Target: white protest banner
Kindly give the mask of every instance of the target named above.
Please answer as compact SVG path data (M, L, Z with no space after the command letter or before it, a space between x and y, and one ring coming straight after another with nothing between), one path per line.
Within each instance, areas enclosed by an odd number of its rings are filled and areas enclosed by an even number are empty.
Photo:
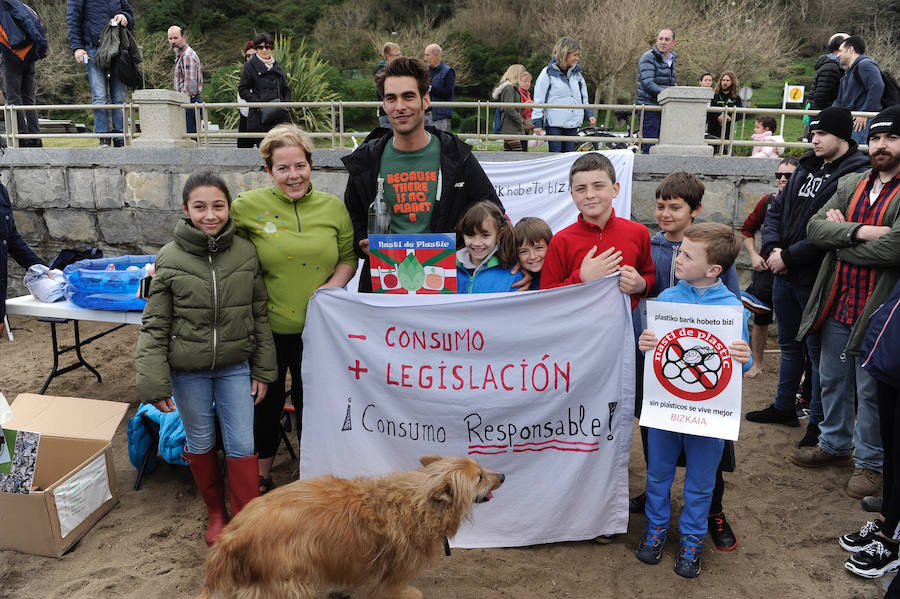
M616 275L592 283L525 293L458 295L420 295L356 294L334 289L318 290L309 305L304 333L302 372L304 396L300 475L304 478L325 474L347 477L368 476L419 468L418 459L426 454L472 456L487 468L504 473L507 479L490 502L478 505L452 542L459 547L503 547L585 539L627 531L628 464L631 445L634 389L634 343L628 298L619 291Z
M742 338L742 306L716 306L647 301L647 327L655 333L658 343L654 351L645 353L644 390L640 425L670 431L733 440L738 438L741 413L742 367L731 359L727 348L734 341Z
M506 162L480 162L481 166L491 181L513 224L523 217L529 216L543 218L555 233L576 221L578 212L572 201L569 186L569 172L573 162L585 153L571 152L559 154L548 154L541 158ZM631 200L634 153L629 150L611 150L598 152L608 158L613 165L621 189L612 203L617 216L627 218L631 217Z

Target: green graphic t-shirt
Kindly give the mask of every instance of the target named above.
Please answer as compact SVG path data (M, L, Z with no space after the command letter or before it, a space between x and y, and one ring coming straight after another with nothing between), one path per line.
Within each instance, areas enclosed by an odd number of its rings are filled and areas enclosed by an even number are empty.
M397 150L391 142L387 144L381 158L380 167L380 176L384 178L384 199L388 206L391 214L391 234L398 234L430 233L431 210L437 195L440 164L440 146L437 138L431 134L429 142L424 148L410 152Z

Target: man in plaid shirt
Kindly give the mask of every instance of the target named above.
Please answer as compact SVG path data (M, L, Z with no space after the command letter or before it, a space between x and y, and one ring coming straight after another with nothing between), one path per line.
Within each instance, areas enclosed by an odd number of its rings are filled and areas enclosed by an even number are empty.
M202 67L198 56L194 50L188 45L184 31L180 26L174 25L167 30L168 41L176 55L174 71L174 90L188 94L191 103L199 103L203 101L201 96L203 80ZM196 126L195 113L193 109L186 109L186 133L196 133Z
M827 250L801 321L800 337L818 329L821 333L820 382L824 414L817 446L800 448L789 459L795 464L808 467L847 462L852 456L855 468L847 484L847 495L858 498L868 495L879 495L882 489L883 449L879 426L879 413L875 379L860 367L860 347L872 313L883 303L900 277L900 120L900 105L881 111L872 121L868 135L871 170L841 176L835 193L810 221L807 228L808 238L818 247Z

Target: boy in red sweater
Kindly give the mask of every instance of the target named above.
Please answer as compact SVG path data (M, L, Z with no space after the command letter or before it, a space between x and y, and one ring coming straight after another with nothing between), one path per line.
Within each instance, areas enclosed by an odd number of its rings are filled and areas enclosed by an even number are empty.
M619 287L622 292L631 296L632 311L640 300L655 284L655 272L651 257L649 231L644 225L616 216L611 203L620 190L613 165L604 155L589 152L576 160L571 167L569 179L573 201L581 213L576 222L553 236L545 259L540 288L545 289L595 280L616 272L620 272Z

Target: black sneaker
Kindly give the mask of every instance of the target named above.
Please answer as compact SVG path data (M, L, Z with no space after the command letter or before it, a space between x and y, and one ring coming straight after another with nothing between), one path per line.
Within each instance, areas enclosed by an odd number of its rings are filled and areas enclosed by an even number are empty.
M734 551L737 547L737 540L723 512L708 515L708 529L711 537L716 548L721 551Z
M648 564L657 564L661 558L661 553L667 538L667 530L660 527L648 527L636 552L636 557L641 561Z
M642 493L629 499L629 513L645 513L645 508L647 496L646 492Z
M790 427L796 427L800 425L794 410L785 411L777 408L773 404L762 410L748 412L745 417L748 421L759 423L771 424L776 423L784 424Z
M813 422L809 422L804 436L798 444L797 448L808 447L813 447L817 445L820 432L819 425Z
M692 535L682 535L679 552L676 558L676 563L674 569L675 573L685 578L695 578L699 575L701 568L701 557L703 546L703 542L699 537Z
M845 563L845 568L857 575L868 578L879 578L888 572L900 569L900 555L898 555L898 548L896 544L881 540L873 540L870 544L852 555Z
M839 537L839 543L842 548L852 553L859 552L873 541L877 539L879 528L877 521L868 521L858 531L846 534Z

